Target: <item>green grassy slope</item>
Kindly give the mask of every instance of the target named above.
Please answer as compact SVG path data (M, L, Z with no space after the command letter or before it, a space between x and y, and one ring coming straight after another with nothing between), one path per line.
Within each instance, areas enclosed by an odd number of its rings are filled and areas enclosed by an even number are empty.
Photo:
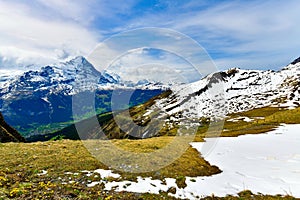
M209 125L209 123L204 124L198 128L197 137L198 138L221 136L231 137L248 134L255 134L264 133L272 130L277 127L281 124L285 123L286 124L300 124L300 107L290 110L285 108L273 107L266 107L260 108L244 112L232 114L227 117L224 123L224 126L220 136L219 133L207 132ZM253 121L247 122L241 119L244 117L248 117ZM230 120L238 119L236 118L241 118L233 122Z
M30 143L10 143L0 144L0 190L0 199L12 198L17 199L92 199L174 199L163 192L159 194L141 194L125 192L103 191L103 185L99 185L89 188L85 185L92 181L98 181L102 178L94 175L89 177L81 170L94 170L100 168L107 169L107 167L92 156L87 150L81 141L77 140L63 140L56 141L40 142ZM293 110L287 110L283 108L273 108L267 107L240 113L232 114L226 119L221 136L235 136L245 134L256 134L265 132L273 129L282 123L300 123L300 107ZM196 176L207 176L221 172L218 167L212 166L200 156L198 152L193 148L189 147L184 154L171 164L157 171L133 174L120 171L114 171L121 174L121 178L116 181L125 180L135 180L137 176L150 177L163 180L166 176L178 179L177 184L184 186L185 176L195 177ZM173 140L174 136L163 136L139 140L119 139L109 140L90 140L84 141L93 145L97 142L97 146L101 148L101 152L108 152L106 143L109 142L117 147L130 152L142 153L155 151L164 147ZM207 199L296 199L289 196L273 196L258 194L254 195L249 191L242 191L238 197L228 196L224 198L220 198L213 196L204 198ZM209 122L198 128L195 141L201 141L208 135L213 135L213 133L206 133ZM108 114L99 119L103 119L103 123L112 116ZM240 117L248 117L254 120L247 122L243 121ZM40 175L42 170L47 170L48 174ZM232 122L230 119L236 119L240 119ZM107 181L116 179L110 178ZM65 172L73 172L70 174Z
M128 193L124 193L104 192L102 184L91 188L86 187L86 184L92 181L99 181L102 177L88 176L81 170L109 169L107 167L92 156L87 150L81 141L63 140L59 141L54 141L30 143L9 143L1 144L0 149L0 198L12 197L22 199L29 198L27 199L37 198L41 199L66 198L81 198L85 199L96 198L104 198L113 194L114 198L121 198L121 199L133 197L146 196L144 195L135 195ZM120 171L115 171L123 176L116 180L135 180L137 176L147 177L151 177L162 180L166 177L178 178L188 176L207 176L221 172L216 166L212 166L200 156L198 152L190 146L187 151L171 164L157 171L152 171L145 173L128 173ZM162 148L173 140L173 137L164 137L160 138L153 138L142 140L112 140L110 141L100 140L97 146L101 152L109 152L106 142L111 142L117 147L129 151L137 153L151 152ZM159 199L166 195L162 194L149 196ZM42 170L47 170L48 174L40 175ZM65 172L79 173L76 175L71 175ZM85 141L93 143L96 141ZM70 183L69 181L75 181Z
M120 174L121 178L102 178L94 172L91 176L87 176L82 170L108 169L107 167L92 156L87 150L81 141L70 140L53 141L29 143L6 143L0 145L0 185L0 199L6 199L10 198L15 199L176 199L169 196L164 192L157 194L143 194L126 192L104 191L104 185L100 184L93 187L86 187L89 182L102 180L106 182L109 181L136 180L137 176L147 177L151 177L162 180L167 177L175 178L178 186L185 187L185 176L193 177L196 176L207 176L221 172L216 166L212 166L200 156L196 150L190 147L185 153L171 164L159 170L146 173L128 173L120 171L113 171ZM170 136L165 136L139 140L130 140L124 139L120 140L100 141L101 152L107 152L105 143L111 142L116 146L125 150L138 153L149 152L162 148L169 143L174 138ZM248 191L240 192L238 197L228 196L224 198L220 198L213 196L204 198L208 199L296 199L289 196L272 196L259 194L255 195ZM47 173L43 174L44 169ZM93 143L94 141L86 141Z

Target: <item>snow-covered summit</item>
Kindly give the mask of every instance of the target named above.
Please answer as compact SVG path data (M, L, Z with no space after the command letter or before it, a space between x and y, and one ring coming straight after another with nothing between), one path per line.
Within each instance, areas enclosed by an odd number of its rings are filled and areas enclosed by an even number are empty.
M235 68L224 71L211 74L199 81L189 84L172 87L172 94L165 98L156 101L154 105L147 110L152 110L159 109L164 111L163 113L173 116L172 120L166 119L167 123L182 122L186 119L198 119L202 117L222 118L228 114L244 111L267 106L277 106L291 108L296 107L300 105L300 62L294 62L279 71L245 70Z
M296 59L288 65L281 70L284 70L299 71L300 71L300 57Z
M300 63L300 57L296 59L292 62L290 63L293 65L297 65L295 64Z
M78 56L72 60L42 67L40 69L21 72L17 75L13 76L9 76L3 73L0 77L1 88L0 89L0 97L5 99L10 98L33 94L40 96L47 96L47 93L55 94L72 95L86 90L91 91L98 90L96 89L105 90L119 88L128 88L151 89L164 89L165 87L161 84L147 82L147 84L143 82L135 83L122 81L120 77L116 74L108 71L104 71L100 72L96 70L92 64L82 56Z
M98 88L102 84L117 83L118 80L116 80L106 74L103 75L99 72L83 57L77 57L65 63L59 63L59 64L42 67L38 70L31 70L23 73L4 83L0 91L2 98L6 98L20 95L24 94L43 93L43 94L50 93L62 93L66 95L71 95L80 91L87 90L92 90Z

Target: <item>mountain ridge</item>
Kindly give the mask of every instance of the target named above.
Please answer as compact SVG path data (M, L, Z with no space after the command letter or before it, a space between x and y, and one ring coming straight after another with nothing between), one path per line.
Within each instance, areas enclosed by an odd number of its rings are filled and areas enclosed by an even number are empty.
M290 64L294 65L300 62L300 57L298 57L298 58L291 62Z
M148 119L155 110L159 110L161 115L157 116L165 120L165 126L171 127L175 124L186 126L190 126L191 120L196 121L201 118L220 119L230 112L236 113L265 106L275 106L288 107L292 108L299 105L299 90L300 68L299 57L290 64L278 71L246 70L235 68L211 74L196 82L188 84L173 85L170 93L167 97L158 99L144 110L141 119ZM30 98L24 102L28 96L35 97L38 104L35 104L36 110L29 109L25 111L25 115L33 116L46 106L49 106L50 110L44 115L50 115L54 118L60 118L59 113L63 111L58 109L62 107L69 108L70 116L72 111L70 107L72 99L72 95L81 91L90 91L99 88L99 83L102 84L101 88L107 91L112 91L117 88L131 88L135 90L140 87L132 83L123 82L118 75L107 72L98 72L84 57L80 56L65 63L60 63L60 66L47 66L43 67L39 70L26 72L6 87L0 89L0 104L3 111L13 113L6 100L15 97L21 97L22 101L15 103L13 109L20 109L18 105L27 104L31 104ZM147 80L141 80L142 88L147 89L148 84L152 90L156 83L149 83ZM57 114L52 116L54 106L56 106L58 110ZM51 101L58 101L57 105L51 105ZM65 100L65 96L71 97ZM48 94L55 94L55 97ZM159 83L158 88L162 87ZM145 124L140 121L139 124Z
M142 102L146 99L158 94L160 90L165 90L164 86L148 82L137 85L132 83L124 82L118 75L110 73L106 71L100 72L96 70L92 64L81 55L69 61L53 65L44 66L39 69L26 71L10 79L5 73L5 78L0 78L2 81L0 91L0 110L6 118L9 123L16 127L20 132L28 134L37 134L54 129L59 129L74 120L72 113L72 99L76 96L82 96L95 95L97 99L96 104L96 111L103 112L109 111L110 98L111 98L113 91L119 91L118 95L121 96L136 90L143 95L136 103L131 101L131 104L135 105ZM89 107L82 107L82 117L93 110ZM56 123L60 124L54 125Z
M176 134L175 130L179 127L192 128L196 128L202 125L208 119L211 121L223 120L229 113L238 113L258 108L269 107L277 107L285 109L292 109L300 106L300 62L294 64L290 64L278 71L266 70L268 71L256 70L245 70L234 68L224 71L214 73L207 76L199 81L189 84L173 87L168 94L151 100L142 105L129 109L130 120L126 114L126 111L117 115L106 121L101 128L95 129L91 132L87 133L94 137L98 134L104 132L108 138L140 138L157 136L167 134ZM160 119L162 123L159 128L155 125L151 127L150 123L155 124L156 119ZM118 115L120 119L128 118L124 123L116 122ZM137 135L137 129L134 124L141 126ZM152 128L159 131L150 133ZM56 133L63 134L64 130ZM76 130L73 130L75 135Z

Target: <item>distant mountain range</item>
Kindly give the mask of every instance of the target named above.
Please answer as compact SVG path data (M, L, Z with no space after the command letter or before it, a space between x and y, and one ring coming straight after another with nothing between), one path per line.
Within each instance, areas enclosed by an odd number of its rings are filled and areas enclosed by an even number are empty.
M0 109L8 122L27 137L53 132L57 135L64 135L68 129L70 138L77 138L74 127L70 129L68 125L73 124L72 99L77 95L85 96L95 93L95 107L82 107L81 114L75 120L86 118L85 122L89 121L88 117L92 116L93 109L99 114L97 120L101 121L102 129L111 138L136 137L150 137L159 134L165 134L175 126L183 126L188 127L200 125L203 119L218 120L230 113L235 113L262 107L271 106L290 108L300 106L300 57L279 71L244 70L236 68L211 74L194 83L168 86L161 83L150 82L146 80L142 80L137 83L122 80L118 75L106 72L98 72L84 57L78 57L68 62L57 65L43 67L39 70L25 72L13 78L7 76L0 78ZM118 111L131 107L130 111L132 119L122 122L126 130L120 129L113 118L113 114L108 114L112 110L111 100L113 92L118 100L131 95L130 103L120 101L118 105L113 105ZM96 138L100 130L95 127L82 126L88 129L86 138L92 135ZM147 126L150 122L162 126L157 133ZM143 128L139 130L129 125L131 121Z
M180 126L187 128L192 127L199 127L203 121L210 120L216 121L222 119L227 115L231 113L236 113L258 108L270 106L279 107L286 109L291 109L300 106L300 57L290 64L278 71L244 70L236 68L211 74L199 81L189 84L176 86L165 92L151 99L145 103L130 109L130 116L128 116L127 111L121 112L116 115L109 114L96 116L101 126L92 119L88 119L71 126L65 128L55 133L55 135L65 135L72 138L78 137L77 132L78 127L86 130L85 135L80 135L81 138L132 138L142 138L168 134L174 134L173 130Z
M111 98L113 91L119 91L115 93L120 97L128 95L134 91L135 94L128 104L132 106L142 103L154 96L161 93L165 86L160 83L154 83L146 80L136 83L121 80L119 76L115 74L109 73L107 71L99 72L83 57L77 57L67 62L56 65L46 66L36 70L27 71L16 76L7 73L0 76L0 110L6 118L7 122L13 126L25 136L32 134L42 134L58 130L73 122L72 103L72 98L77 95L80 96L89 95L86 93L95 93L95 108L89 107L82 108L81 112L81 116L75 116L79 119L88 117L91 112L95 110L99 113L107 112L111 110ZM129 106L121 103L115 108L123 109Z
M88 90L90 91L98 89L116 89L125 88L127 89L132 87L140 89L160 89L165 86L160 83L153 82L145 80L141 80L136 83L122 80L117 74L107 72L107 71L100 72L95 69L93 65L88 62L84 57L79 56L65 63L60 63L56 65L42 67L38 70L32 70L15 77L14 77L12 73L10 78L8 74L0 75L0 83L2 87L0 89L0 95L1 99L5 99L21 97L28 95L34 95L43 92L40 96L48 94L58 94L71 95L79 93L79 92Z

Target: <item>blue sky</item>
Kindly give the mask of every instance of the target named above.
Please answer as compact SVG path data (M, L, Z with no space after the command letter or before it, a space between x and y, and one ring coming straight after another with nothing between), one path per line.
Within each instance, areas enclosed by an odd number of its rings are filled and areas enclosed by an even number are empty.
M182 1L176 0L157 0L153 1L143 0L96 0L83 1L79 0L34 0L30 1L16 0L7 1L0 0L0 68L35 64L44 65L78 55L88 56L98 43L115 34L133 29L147 27L156 27L172 29L188 36L197 41L209 54L219 69L225 69L233 67L238 67L248 69L278 69L300 56L300 11L300 2L296 0L285 1L281 0L263 1L213 1L189 0Z

